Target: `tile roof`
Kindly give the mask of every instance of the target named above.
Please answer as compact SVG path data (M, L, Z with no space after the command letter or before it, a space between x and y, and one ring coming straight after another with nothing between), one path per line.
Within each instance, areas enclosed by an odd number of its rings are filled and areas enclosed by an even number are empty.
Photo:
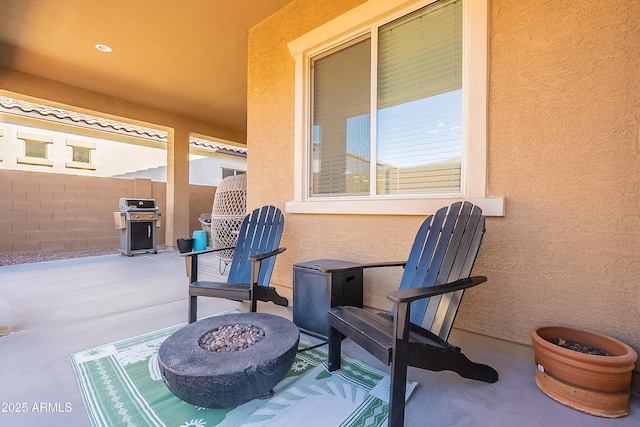
M246 155L247 149L242 147L236 146L229 144L207 140L195 137L190 137L190 146L195 147L209 149L213 151L224 151L233 153L242 154Z
M67 124L89 129L93 129L165 143L167 142L167 132L151 128L76 112L69 110L34 103L3 96L0 96L0 112L25 117L29 117L58 123ZM208 151L219 152L246 156L247 149L245 148L219 142L194 137L190 137L190 146Z

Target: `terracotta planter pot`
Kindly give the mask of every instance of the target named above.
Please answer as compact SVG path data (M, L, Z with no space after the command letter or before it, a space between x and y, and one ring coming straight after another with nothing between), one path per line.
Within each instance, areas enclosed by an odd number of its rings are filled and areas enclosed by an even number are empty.
M613 338L592 332L568 327L551 326L538 328L531 332L537 368L536 373L536 383L543 392L558 402L585 413L610 418L615 418L628 415L629 406L631 375L637 358L636 352L629 346ZM608 356L592 355L561 347L549 341L560 339L575 341L599 348L607 352Z

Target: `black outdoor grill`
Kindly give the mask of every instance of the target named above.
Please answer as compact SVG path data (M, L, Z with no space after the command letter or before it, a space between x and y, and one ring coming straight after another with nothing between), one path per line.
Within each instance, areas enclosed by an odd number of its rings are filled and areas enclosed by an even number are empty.
M154 199L144 199L120 198L119 203L120 212L114 212L114 219L116 224L116 228L120 229L120 253L129 256L140 253L157 253L156 238L156 229L159 225L159 220L160 214Z

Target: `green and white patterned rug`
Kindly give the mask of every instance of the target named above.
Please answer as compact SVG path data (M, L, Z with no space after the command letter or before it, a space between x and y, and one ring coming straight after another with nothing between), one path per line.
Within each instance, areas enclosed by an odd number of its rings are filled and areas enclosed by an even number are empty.
M184 402L173 395L164 384L157 364L157 353L161 342L186 323L133 338L72 354L71 361L89 418L93 426L168 426L175 427L248 426L322 426L386 426L388 410L387 400L389 379L386 373L355 360L344 357L340 371L328 372L326 368L326 346L298 353L289 373L274 389L275 395L268 399L257 399L232 409L225 410L200 408ZM300 348L310 347L315 340L303 334L300 341ZM410 396L417 384L408 382L406 398Z

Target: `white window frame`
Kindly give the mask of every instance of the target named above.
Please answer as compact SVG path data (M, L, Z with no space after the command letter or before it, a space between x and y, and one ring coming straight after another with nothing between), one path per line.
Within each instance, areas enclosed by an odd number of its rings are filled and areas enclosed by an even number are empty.
M464 104L463 119L466 125L463 146L464 153L462 161L462 193L456 196L430 195L399 195L379 197L359 196L312 197L310 193L310 157L311 95L310 64L311 58L364 35L376 32L379 26L408 14L436 0L371 0L309 32L288 44L289 50L295 62L294 189L294 200L286 203L287 213L314 214L363 214L422 215L432 213L442 206L460 200L467 200L481 207L486 216L501 216L505 214L504 197L487 195L487 116L488 60L488 0L465 0L463 11L463 81ZM373 106L377 102L372 95ZM377 45L372 50L377 52Z

